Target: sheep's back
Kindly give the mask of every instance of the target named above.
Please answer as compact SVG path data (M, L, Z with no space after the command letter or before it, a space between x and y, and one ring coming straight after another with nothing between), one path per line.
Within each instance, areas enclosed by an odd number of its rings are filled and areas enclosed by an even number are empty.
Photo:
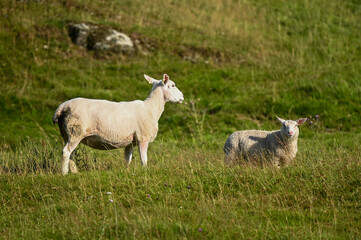
M254 130L245 130L241 131L237 131L231 134L227 140L225 145L224 148L224 152L227 154L232 151L237 152L241 152L249 154L253 154L257 153L263 149L267 148L266 138L270 132L266 131Z
M105 100L92 99L78 98L70 100L63 110L65 122L67 126L77 126L81 127L84 134L95 134L109 138L114 139L122 138L122 134L127 137L131 134L133 134L137 128L138 123L136 120L142 109L143 103L142 101L125 102L113 102Z

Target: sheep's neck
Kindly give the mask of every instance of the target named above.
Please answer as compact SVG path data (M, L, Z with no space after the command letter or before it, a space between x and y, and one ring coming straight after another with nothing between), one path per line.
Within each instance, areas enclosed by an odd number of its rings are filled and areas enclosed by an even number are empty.
M155 117L157 121L158 121L162 114L164 110L165 101L163 92L161 88L156 88L155 90L151 92L147 99L144 101L150 114Z
M285 148L289 150L295 149L295 146L297 149L298 137L296 136L292 138L291 139L283 136L281 132L282 131L278 131L277 133L277 137L280 141L280 144Z

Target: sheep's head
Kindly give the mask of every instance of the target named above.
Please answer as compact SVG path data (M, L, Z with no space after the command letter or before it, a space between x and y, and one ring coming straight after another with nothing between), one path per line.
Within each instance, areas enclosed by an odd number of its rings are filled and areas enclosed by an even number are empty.
M165 101L167 102L169 101L175 103L180 103L184 100L183 93L176 87L174 81L170 80L168 75L166 74L165 73L162 80L157 80L145 75L144 76L149 83L153 85L152 91L154 91L157 87L161 88L164 96Z
M281 118L277 117L277 118L282 124L281 132L283 136L288 138L290 139L295 137L297 138L299 134L299 130L298 126L302 125L302 124L308 120L307 118L301 118L295 121L291 120L285 120Z

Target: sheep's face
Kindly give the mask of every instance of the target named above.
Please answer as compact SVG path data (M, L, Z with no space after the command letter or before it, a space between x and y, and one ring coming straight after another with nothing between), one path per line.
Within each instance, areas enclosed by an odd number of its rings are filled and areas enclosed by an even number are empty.
M286 120L277 117L277 118L282 124L281 132L283 136L287 137L287 138L291 139L296 137L297 138L299 134L299 130L298 126L303 124L307 119L308 118L302 118L295 121L291 120Z
M166 101L169 101L175 103L182 103L183 99L184 101L183 93L176 87L175 83L171 80L164 81L163 79L163 87L162 85L164 96Z
M292 138L299 135L299 131L298 124L294 121L290 120L286 120L282 123L282 127L281 129L282 135L287 137L288 138Z
M164 74L163 79L164 80L156 80L146 75L144 75L146 79L147 79L149 83L153 84L152 92L153 91L159 87L162 89L164 96L165 101L167 102L169 101L175 103L180 103L184 100L183 93L178 89L173 81L169 79L168 75Z

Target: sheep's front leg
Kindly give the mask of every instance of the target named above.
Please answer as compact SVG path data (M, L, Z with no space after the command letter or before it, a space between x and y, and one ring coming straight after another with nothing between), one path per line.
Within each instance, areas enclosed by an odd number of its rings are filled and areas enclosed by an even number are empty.
M130 145L126 146L125 149L124 153L125 159L127 166L128 167L132 159L133 149L134 151L133 146L131 143Z
M280 157L274 157L273 163L275 168L278 169L282 166L281 165Z
M139 145L139 152L141 161L143 166L146 166L147 164L147 151L149 142L147 141L143 141L145 142L140 142Z

